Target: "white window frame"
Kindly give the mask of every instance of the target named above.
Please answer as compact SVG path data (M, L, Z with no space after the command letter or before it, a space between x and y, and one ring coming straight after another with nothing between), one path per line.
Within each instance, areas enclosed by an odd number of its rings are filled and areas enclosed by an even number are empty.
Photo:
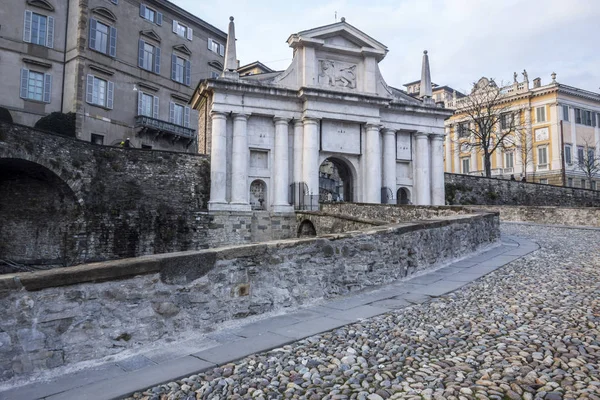
M597 182L595 181L591 181L591 188L589 189L593 190L597 190Z
M43 73L36 71L32 71L26 68L21 68L20 85L20 98L27 100L47 103L51 103L52 93L52 74ZM32 91L32 83L31 81L34 76L37 78L42 77L42 79L36 79L33 86L33 94ZM39 97L37 92L41 91L41 98ZM41 83L41 89L40 86L40 81Z
M469 174L470 172L470 157L464 157L462 158L461 159L461 173L464 174ZM465 164L467 168L465 170Z
M109 109L113 109L114 91L114 82L101 78L94 76L96 75L88 74L86 81L86 101L88 104ZM93 94L99 92L102 83L104 83L104 94L103 98L99 98L98 94Z
M578 164L582 164L584 161L585 154L585 150L583 146L578 146L577 149L578 152L577 155Z
M571 165L573 164L573 158L572 145L570 144L566 144L564 145L565 159L565 163L570 166Z
M156 10L155 8L149 7L145 4L144 3L140 4L140 17L155 24L159 26L162 26L163 17L162 13ZM152 16L149 15L149 13L152 13Z
M24 12L24 20L23 41L29 43L44 46L49 48L53 48L54 40L54 17L27 10ZM39 33L36 41L33 35L34 27L34 16L45 18L44 37L41 43ZM36 31L40 32L39 26Z
M514 152L512 151L510 151L505 153L505 168L514 168Z
M224 56L225 48L225 46L217 41L209 37L208 42L208 49L213 52L221 56Z
M144 116L158 120L159 118L159 98L151 94L138 90L138 109L137 116ZM147 113L144 113L144 101L150 101L151 98L151 105L146 106L150 108L149 116Z
M191 27L176 20L173 20L172 29L173 33L177 34L179 36L191 41L193 40L193 30ZM180 31L180 28L184 28L183 31Z
M563 114L563 120L567 122L569 122L569 107L568 105L564 105L562 106Z
M112 57L116 57L117 33L117 29L113 26L104 22L94 18L90 18L88 37L88 44L89 48L95 51ZM103 41L101 36L104 36L104 32L100 32L100 37L98 33L99 32L98 25L104 26L107 28L105 46L102 46Z
M542 146L538 146L537 149L537 164L539 169L547 169L548 167L548 147L549 146L546 145ZM540 162L543 161L540 159L544 158L544 162ZM543 153L544 157L541 157Z
M177 125L189 128L190 126L190 117L191 111L190 107L188 107L182 104L171 101L169 109L169 122ZM177 110L180 110L181 114L181 118L180 119L177 117L178 113Z
M569 187L573 187L573 178L567 178L567 186Z
M536 123L538 123L547 122L546 109L546 107L544 106L538 106L540 107L536 107ZM540 118L541 115L544 118Z
M172 68L171 75L171 79L176 82L189 86L191 85L191 62L187 59L180 56L175 53L172 53L171 64ZM179 64L179 60L181 60L183 64Z
M139 67L147 71L153 72L160 75L160 65L161 61L160 56L160 47L144 40L139 38L138 49L138 67ZM151 52L147 50L147 47L151 47L152 51ZM149 59L150 61L150 65L147 65Z

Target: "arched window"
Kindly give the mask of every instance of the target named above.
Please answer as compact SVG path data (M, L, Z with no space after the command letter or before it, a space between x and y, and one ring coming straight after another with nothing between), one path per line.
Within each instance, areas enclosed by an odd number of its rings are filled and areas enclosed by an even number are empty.
M256 179L252 182L250 186L250 205L253 210L265 210L267 206L267 199L266 195L267 195L266 185L264 181Z

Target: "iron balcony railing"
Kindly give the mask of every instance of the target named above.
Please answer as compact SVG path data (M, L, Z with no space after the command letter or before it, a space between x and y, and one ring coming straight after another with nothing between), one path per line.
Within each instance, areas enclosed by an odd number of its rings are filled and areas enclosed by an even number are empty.
M141 127L158 132L180 136L185 138L192 139L195 137L195 130L193 129L171 123L166 121L160 120L146 116L142 115L135 116L135 127Z

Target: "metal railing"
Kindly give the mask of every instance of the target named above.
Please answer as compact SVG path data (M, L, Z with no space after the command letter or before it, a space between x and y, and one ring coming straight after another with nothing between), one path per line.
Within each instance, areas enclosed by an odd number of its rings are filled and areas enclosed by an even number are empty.
M135 116L135 127L142 127L147 128L151 130L158 131L164 133L171 134L191 139L195 138L195 130L193 129L161 120L142 115Z

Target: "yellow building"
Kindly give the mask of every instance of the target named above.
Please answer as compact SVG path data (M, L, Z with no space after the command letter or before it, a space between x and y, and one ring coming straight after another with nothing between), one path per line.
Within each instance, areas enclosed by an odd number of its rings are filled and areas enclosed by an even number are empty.
M600 94L561 84L556 81L556 74L552 74L552 82L542 86L540 78L534 79L531 88L525 71L524 80L517 83L517 73L513 84L499 88L501 92L503 108L516 118L516 122L519 126L516 142L521 144L504 150L498 149L491 157L492 177L510 179L512 174L518 180L525 176L527 181L548 184L600 190L600 172L594 176L591 185L580 163L586 153L592 158L600 154ZM456 101L448 108L455 108L455 114L445 121L446 136L445 143L445 172L478 175L485 175L483 153L478 149L471 149L460 143L470 140L466 124L472 123L472 119L468 117L464 110L469 102L467 97ZM482 77L476 86L494 85L494 82Z

